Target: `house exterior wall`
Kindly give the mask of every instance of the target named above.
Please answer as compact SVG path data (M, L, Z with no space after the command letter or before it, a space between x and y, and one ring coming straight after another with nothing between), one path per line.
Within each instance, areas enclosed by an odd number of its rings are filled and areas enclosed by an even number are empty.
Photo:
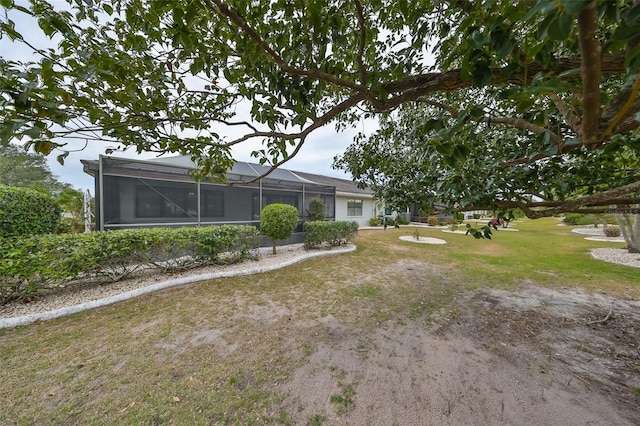
M375 211L375 201L369 194L352 194L336 193L336 220L341 221L353 221L357 222L359 226L369 226L369 220L374 217L378 217ZM362 215L350 215L348 207L349 200L358 200L362 201Z

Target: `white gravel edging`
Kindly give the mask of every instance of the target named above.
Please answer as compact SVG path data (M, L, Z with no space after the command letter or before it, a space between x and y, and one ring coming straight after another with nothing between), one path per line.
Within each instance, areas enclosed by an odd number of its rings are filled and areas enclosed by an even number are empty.
M640 253L629 253L627 249L621 248L595 248L590 250L590 253L593 258L626 266L640 268Z
M446 244L446 240L431 237L427 237L421 236L417 238L413 236L400 236L399 239L403 241L411 242L415 243L428 244L437 245Z
M345 247L304 253L282 261L276 261L267 265L254 268L236 268L225 271L188 276L164 281L128 291L62 308L7 318L0 318L0 328L8 328L31 323L40 320L49 320L108 305L164 289L191 283L229 277L256 274L270 271L288 266L309 258L333 254L345 253L355 251L356 245L351 244Z

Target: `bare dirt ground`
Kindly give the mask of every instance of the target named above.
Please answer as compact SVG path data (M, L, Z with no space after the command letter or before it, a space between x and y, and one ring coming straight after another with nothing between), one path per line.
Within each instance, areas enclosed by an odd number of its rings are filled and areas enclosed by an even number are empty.
M372 425L640 425L640 305L639 301L617 300L603 294L591 295L572 289L560 291L531 286L517 292L482 290L460 295L454 307L442 312L436 326L413 320L390 320L371 330L358 330L344 326L331 316L324 317L312 343L311 355L295 372L291 381L284 386L289 395L283 404L295 424ZM291 324L303 331L307 326Z

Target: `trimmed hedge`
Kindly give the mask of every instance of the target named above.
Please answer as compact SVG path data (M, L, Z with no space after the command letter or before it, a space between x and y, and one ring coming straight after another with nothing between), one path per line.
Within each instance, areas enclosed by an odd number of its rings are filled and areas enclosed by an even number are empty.
M5 186L0 184L0 237L24 236L57 232L60 224L62 209L52 196L46 193L27 188Z
M211 227L170 229L166 228L133 229L83 234L52 234L0 239L0 303L32 296L41 288L60 285L70 281L87 278L113 282L123 279L140 268L156 268L164 271L186 269L208 264L234 262L252 256L260 243L260 235L254 226L213 226Z
M348 243L356 234L358 230L358 223L354 221L308 221L303 224L303 229L306 233L304 244L306 248L311 248L320 246L325 243L331 246L337 246Z

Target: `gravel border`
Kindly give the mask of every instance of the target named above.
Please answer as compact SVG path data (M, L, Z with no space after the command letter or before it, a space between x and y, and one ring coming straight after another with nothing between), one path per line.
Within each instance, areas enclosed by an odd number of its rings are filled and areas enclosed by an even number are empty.
M629 253L626 248L595 248L590 251L591 256L596 259L632 267L640 268L640 253Z
M307 250L300 244L278 247L276 255L271 254L271 248L260 249L256 262L250 260L230 265L216 265L184 272L177 278L167 280L165 274L155 271L142 276L107 285L94 285L74 291L62 291L58 294L51 294L38 301L26 304L12 303L0 307L0 328L8 328L31 323L40 320L48 320L116 303L163 289L196 282L243 275L257 274L285 267L309 258L327 255L351 252L357 248L354 244L327 249Z

